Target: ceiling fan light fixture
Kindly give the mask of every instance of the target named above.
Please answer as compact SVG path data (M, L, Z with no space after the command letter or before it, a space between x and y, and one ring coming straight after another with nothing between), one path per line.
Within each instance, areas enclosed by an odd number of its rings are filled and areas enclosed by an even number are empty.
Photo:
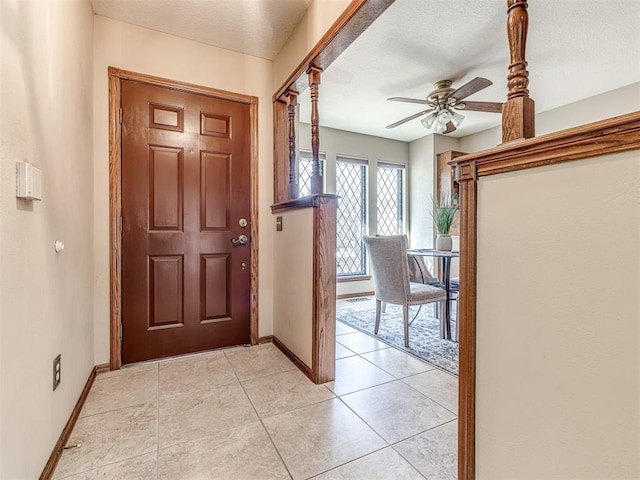
M465 116L454 111L450 112L452 113L451 120L454 125L454 126L458 127L462 122L465 118Z
M423 118L421 121L422 124L425 128L430 129L433 125L437 117L437 113L436 112L432 112Z

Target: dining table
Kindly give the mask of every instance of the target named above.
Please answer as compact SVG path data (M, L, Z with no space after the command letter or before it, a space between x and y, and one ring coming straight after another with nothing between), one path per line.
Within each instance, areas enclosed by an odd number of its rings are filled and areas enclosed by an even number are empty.
M442 338L451 340L451 308L450 304L451 298L451 293L450 289L451 281L450 275L451 271L451 263L453 258L457 258L461 255L459 252L430 249L411 249L407 250L407 255L422 256L438 258L442 260L442 281L446 294L446 300L444 310L444 319L445 317L444 328L442 334ZM422 276L423 274L420 265L418 263L418 268ZM423 284L425 277L423 275Z

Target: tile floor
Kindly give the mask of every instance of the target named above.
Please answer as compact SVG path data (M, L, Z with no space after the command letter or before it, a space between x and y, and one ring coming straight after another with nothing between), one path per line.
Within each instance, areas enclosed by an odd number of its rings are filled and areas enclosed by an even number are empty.
M325 385L314 385L272 344L237 348L142 364L98 375L69 441L82 447L64 451L53 479L166 480L214 479L430 479L455 479L457 466L457 379L451 375L338 322L336 380Z

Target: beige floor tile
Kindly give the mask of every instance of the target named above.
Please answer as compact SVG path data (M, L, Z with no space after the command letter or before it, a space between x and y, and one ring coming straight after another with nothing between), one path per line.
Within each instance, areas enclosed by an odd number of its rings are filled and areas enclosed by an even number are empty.
M54 475L55 479L61 478L152 452L157 451L157 404L145 404L79 418L69 439L67 445L81 444L81 447L64 451L61 457Z
M264 424L294 479L303 479L318 474L386 446L384 441L338 399L337 398L265 419Z
M66 477L65 480L157 480L157 453L153 452L141 456L115 463L79 474Z
M260 422L256 422L221 432L195 441L178 444L159 451L158 480L194 479L221 480L290 479L283 463Z
M343 335L352 333L356 333L359 331L341 322L337 321L336 324L336 335Z
M388 447L343 465L313 478L315 480L424 480L424 477L392 448Z
M394 448L429 480L455 480L457 476L457 434L458 422L454 421L440 426L395 445Z
M342 400L382 437L389 443L394 443L455 419L455 415L432 400L418 392L399 380L351 394L343 396Z
M389 348L389 345L361 332L357 332L355 333L337 336L336 340L344 346L359 354L365 353L386 348Z
M434 369L433 366L406 353L395 348L389 348L362 354L362 357L397 378L401 378Z
M156 364L140 368L136 367L125 369L118 375L104 376L100 375L96 377L81 413L80 417L145 403L157 403L158 395L158 369Z
M159 440L160 448L164 448L170 445L198 439L208 435L256 421L258 418L240 384L231 384L214 388L208 391L202 391L168 397L160 399L159 416Z
M336 349L335 353L336 359L346 358L347 357L354 356L357 354L338 342L336 342Z
M403 379L403 381L417 390L440 404L456 414L458 413L458 378L452 375L438 369L434 369L430 371Z
M295 365L291 362L273 344L270 343L261 345L228 350L224 352L239 380L244 380L295 369Z
M392 376L358 356L336 360L336 368L335 381L325 384L337 395L342 395L360 390L394 380Z
M323 401L334 397L333 393L323 385L316 385L298 370L289 371L245 381L243 385L244 389L259 415L263 417L271 416Z
M178 394L190 393L202 390L207 390L214 387L239 382L223 352L219 351L167 361L159 362L159 389L161 398Z

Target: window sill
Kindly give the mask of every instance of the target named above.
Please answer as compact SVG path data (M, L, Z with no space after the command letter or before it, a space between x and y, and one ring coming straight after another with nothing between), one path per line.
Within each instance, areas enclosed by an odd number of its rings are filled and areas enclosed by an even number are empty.
M372 277L369 275L355 275L353 276L338 276L337 278L337 282L340 283L349 282L370 280Z

